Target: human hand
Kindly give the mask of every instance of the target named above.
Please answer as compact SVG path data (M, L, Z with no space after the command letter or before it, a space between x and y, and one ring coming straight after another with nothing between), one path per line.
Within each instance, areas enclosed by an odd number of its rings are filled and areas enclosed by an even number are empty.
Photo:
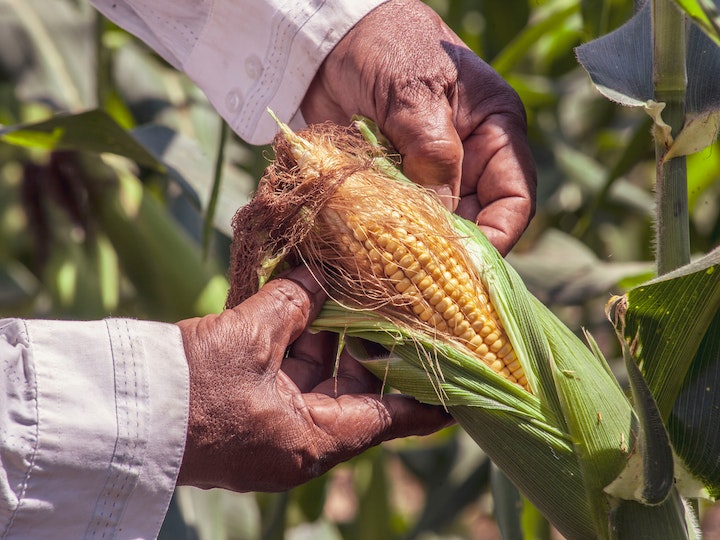
M418 0L389 0L365 16L338 44L325 60L304 98L301 110L307 123L329 121L346 125L354 113L372 118L402 156L404 173L412 180L436 190L445 204L460 215L476 222L502 254L506 254L519 238L534 214L536 179L535 168L527 140L524 108L516 93L492 68L475 55L443 22L437 14Z
M190 373L190 405L188 435L178 483L205 488L220 487L236 491L274 491L285 490L316 477L338 464L385 440L411 435L428 434L451 423L451 418L438 407L423 405L408 396L378 395L381 383L347 354L340 357L337 376L332 375L335 359L334 342L330 334L312 334L303 331L320 310L326 295L304 266L268 283L255 295L236 307L218 314L179 322Z

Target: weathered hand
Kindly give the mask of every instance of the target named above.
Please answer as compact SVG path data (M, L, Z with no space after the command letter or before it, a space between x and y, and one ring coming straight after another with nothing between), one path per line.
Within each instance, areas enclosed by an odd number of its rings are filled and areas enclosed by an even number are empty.
M330 335L303 332L307 325L317 314L325 297L321 288L306 269L300 268L262 287L261 291L235 308L221 313L179 322L190 371L190 409L187 441L178 483L206 488L221 487L236 491L268 491L285 490L319 475L336 465L385 440L416 434L428 434L451 423L451 419L438 407L424 406L408 396L394 395L379 396L380 382L346 354L341 357L337 377L332 376L335 359L334 341Z
M345 125L353 114L360 114L373 119L403 157L404 172L412 180L435 189L449 208L477 223L500 252L506 254L519 238L534 213L536 174L526 135L525 109L515 92L493 69L479 58L446 26L438 15L418 0L389 0L368 14L344 37L326 59L305 96L301 110L306 121L310 123L330 120Z

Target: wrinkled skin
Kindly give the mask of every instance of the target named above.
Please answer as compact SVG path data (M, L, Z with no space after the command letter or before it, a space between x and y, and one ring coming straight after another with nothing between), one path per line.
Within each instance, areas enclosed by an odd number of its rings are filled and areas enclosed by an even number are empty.
M501 77L467 47L443 22L437 14L418 0L390 0L367 15L340 42L324 62L305 97L301 110L307 123L329 120L346 125L353 114L360 114L373 119L403 157L404 173L414 181L437 190L447 206L465 218L475 221L503 255L516 243L534 213L536 178L535 168L526 137L525 109L515 92Z
M425 406L404 395L380 395L380 383L349 356L341 356L337 378L332 375L335 362L334 344L330 336L303 332L326 298L308 271L296 269L284 279L275 280L241 305L216 315L179 322L190 370L190 406L187 442L178 482L205 488L221 487L237 491L282 491L313 478L370 447L390 438L427 434L450 424L453 420L438 407ZM403 157L404 172L413 180L436 190L447 206L468 219L475 220L502 254L510 251L534 213L535 169L527 144L524 108L511 88L452 33L432 10L415 0L390 0L367 15L345 36L326 59L302 102L302 113L308 123L330 120L345 125L355 113L373 118Z
M190 371L190 411L187 442L178 482L205 488L220 487L236 491L275 491L287 489L318 476L334 466L385 440L412 435L428 434L450 424L452 419L439 408L423 405L404 395L379 395L381 383L349 356L344 355L339 359L337 377L332 377L335 364L334 341L329 334L312 335L302 330L317 314L326 296L307 269L297 268L282 279L273 280L258 293L235 308L221 313L179 322Z

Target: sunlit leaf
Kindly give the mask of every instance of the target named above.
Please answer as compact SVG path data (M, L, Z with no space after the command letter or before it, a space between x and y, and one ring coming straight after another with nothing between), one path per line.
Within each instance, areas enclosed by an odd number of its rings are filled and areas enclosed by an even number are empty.
M716 44L720 46L720 13L717 6L710 0L674 0L693 20Z
M709 147L701 152L688 156L687 162L688 170L688 186L689 208L692 210L700 197L710 186L717 182L720 174L720 143L716 142L713 146Z
M720 110L711 110L697 116L686 121L683 127L676 137L663 157L664 161L680 156L689 155L698 152L712 144L716 138L720 124Z
M48 150L55 149L59 144L64 134L64 130L58 127L49 132L32 130L33 129L20 129L13 131L0 132L0 137L7 143L19 146L31 148L38 148Z
M78 150L99 153L112 153L123 156L148 167L163 170L162 164L125 130L121 127L106 113L100 110L92 110L76 114L60 114L47 120L35 123L0 128L0 140L14 144L56 150Z

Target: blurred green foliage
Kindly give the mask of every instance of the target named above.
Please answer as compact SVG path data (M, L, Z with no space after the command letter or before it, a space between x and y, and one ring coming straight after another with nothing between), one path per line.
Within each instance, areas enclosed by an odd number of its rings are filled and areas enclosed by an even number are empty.
M131 36L99 17L84 0L0 0L0 269L0 316L79 318L128 316L170 321L222 309L226 287L229 220L234 209L222 203L248 198L266 163L266 148L251 148L232 135L221 145L221 121L198 89ZM576 62L574 47L619 27L634 12L631 0L427 0L461 38L510 82L526 105L532 147L539 171L538 210L532 225L509 257L535 294L574 329L589 328L608 358L619 358L616 339L601 309L609 296L645 280L652 271L654 155L649 121L644 112L617 107L598 94ZM489 494L491 483L498 498L498 522L509 537L521 516L528 539L548 537L548 528L493 471L483 453L461 432L452 429L422 440L395 441L365 454L310 483L285 494L236 494L179 489L162 533L162 538L315 539L499 538ZM720 147L718 142L688 159L692 251L705 252L720 242ZM212 220L217 228L208 238L202 233L213 178L224 182ZM57 113L93 111L55 123L46 124Z

